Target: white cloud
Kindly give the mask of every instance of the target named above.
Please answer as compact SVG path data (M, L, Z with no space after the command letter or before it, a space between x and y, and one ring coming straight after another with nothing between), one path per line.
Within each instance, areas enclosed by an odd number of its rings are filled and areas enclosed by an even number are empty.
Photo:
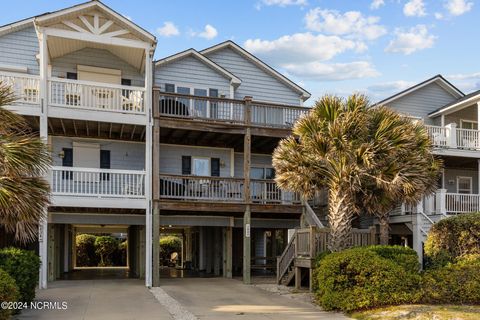
M437 20L441 20L445 17L444 16L442 13L438 12L437 11L434 15Z
M386 52L398 53L402 53L406 55L412 54L416 51L422 50L433 47L434 44L437 37L433 35L429 34L428 28L424 25L418 25L407 30L401 29L395 29L395 37L388 45L385 49Z
M472 91L480 89L480 72L473 72L475 73L461 74L457 74L447 75L446 78L455 82L455 85L459 87L462 90L466 92Z
M397 80L399 81L394 81L381 83L372 85L367 88L368 90L376 93L381 92L379 93L392 92L399 92L404 90L414 85L414 83L412 82L401 80Z
M452 16L458 16L470 11L473 6L473 2L462 0L447 0L444 6Z
M303 62L322 61L329 60L339 54L349 50L359 52L364 51L366 47L364 43L341 38L337 36L327 36L322 34L314 35L310 33L298 33L296 34L283 36L274 40L249 39L244 44L246 50L258 55L274 64L296 63Z
M317 8L311 10L306 14L305 19L307 29L318 32L323 32L335 35L343 35L370 40L378 38L387 33L387 31L385 27L379 24L380 17L370 16L366 17L361 14L363 13L356 11L349 11L342 14L339 11Z
M160 36L167 37L176 36L180 34L180 32L173 22L170 22L168 21L163 23L165 24L161 27L157 28L157 32Z
M370 9L374 10L378 9L383 6L385 5L385 4L384 0L373 0L370 5Z
M324 63L315 61L314 62L295 64L286 64L281 66L290 74L305 79L320 81L335 81L353 79L367 78L379 76L380 74L369 61L357 61L345 63Z
M204 27L204 31L197 33L193 32L192 35L204 38L208 40L210 40L214 38L218 35L218 32L216 28L209 24L208 24Z
M266 5L267 6L278 6L283 7L293 5L304 6L308 4L309 3L305 0L262 0L262 4Z
M405 4L403 10L404 14L407 16L414 16L418 17L425 16L426 14L425 9L425 5L423 1L424 0L411 0Z

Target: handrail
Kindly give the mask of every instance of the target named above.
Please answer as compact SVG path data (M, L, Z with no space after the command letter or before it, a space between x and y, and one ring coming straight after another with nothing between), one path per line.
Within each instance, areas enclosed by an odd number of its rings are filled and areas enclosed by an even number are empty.
M281 256L277 258L277 284L280 284L281 280L285 274L288 270L289 267L294 260L295 256L295 248L296 230L295 232L292 236Z
M100 82L89 81L68 79L55 77L51 77L47 80L52 81L66 83L71 83L75 84L93 86L105 88L117 89L132 90L141 91L145 91L145 87L131 86L113 84Z
M309 204L308 201L302 200L302 204L304 205L306 215L305 213L305 215L306 219L309 224L310 225L315 226L320 228L324 228L325 227L320 220Z
M0 75L15 77L29 78L34 79L38 79L40 78L39 75L25 73L15 72L4 71L0 71Z
M60 170L76 172L84 172L86 171L96 173L109 173L130 174L144 174L147 172L144 170L135 170L113 169L106 169L96 168L76 167L56 166L52 166L52 170Z

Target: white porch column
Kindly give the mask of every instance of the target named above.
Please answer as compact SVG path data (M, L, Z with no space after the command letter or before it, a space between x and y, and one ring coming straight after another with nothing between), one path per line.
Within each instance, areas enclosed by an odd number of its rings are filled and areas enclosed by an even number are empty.
M425 210L424 211L427 215L429 214L433 214L434 212L434 195L429 195L424 198L424 206Z
M151 189L152 183L152 127L153 123L152 112L152 81L153 75L152 66L153 48L149 48L145 50L145 90L144 99L146 116L145 147L145 169L146 173L145 180L145 195L147 204L146 211L146 229L145 236L146 234L145 248L146 252L145 257L145 284L148 288L152 286L152 269L153 265L152 256L152 193Z
M436 214L440 214L445 215L447 211L446 210L446 189L438 189L435 195L436 207Z
M480 124L480 102L477 102L477 124ZM479 128L480 130L480 127Z
M441 126L444 127L445 125L445 117L442 113L441 118Z
M478 187L477 194L480 194L480 159L477 159L477 176L478 182L477 180Z
M421 229L422 221L422 216L420 213L416 213L418 214L412 215L412 245L418 256L418 260L422 266L423 260L423 237Z
M47 81L48 73L48 60L47 35L40 30L38 30L39 46L39 52L40 82L39 93L41 105L41 112L39 124L40 137L44 143L48 144L48 85ZM39 233L38 237L39 243L39 254L41 262L39 273L39 289L47 289L48 273L48 206L45 209L45 218L39 222ZM50 173L47 173L47 178L50 182Z
M446 130L447 140L447 146L451 148L456 148L457 146L457 135L456 128L457 124L455 123L451 123L445 126Z

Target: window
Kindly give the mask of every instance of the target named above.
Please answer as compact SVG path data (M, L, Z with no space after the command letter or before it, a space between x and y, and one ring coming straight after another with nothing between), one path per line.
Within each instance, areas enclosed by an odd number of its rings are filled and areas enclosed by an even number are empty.
M463 194L471 194L472 192L472 177L464 177L458 176L457 179L457 192Z
M63 151L62 166L65 167L73 167L73 149L71 148L63 148L62 151ZM71 180L73 177L73 172L71 171L63 171L62 174L62 179L67 179Z
M200 176L210 176L210 159L208 158L194 158L192 159L193 163L193 175Z
M111 167L111 161L110 154L110 150L100 150L100 168L103 169L110 169ZM109 173L102 173L101 176L101 180L110 180L110 176Z
M476 121L464 120L462 118L461 123L461 128L463 129L467 129L478 130L478 123Z
M166 83L165 86L165 92L171 93L175 93L175 86L174 84Z
M261 167L252 167L250 171L250 178L253 179L267 179L269 180L274 179L275 175L275 172L273 168Z
M69 72L67 72L67 79L76 80L78 79L78 77L77 73Z

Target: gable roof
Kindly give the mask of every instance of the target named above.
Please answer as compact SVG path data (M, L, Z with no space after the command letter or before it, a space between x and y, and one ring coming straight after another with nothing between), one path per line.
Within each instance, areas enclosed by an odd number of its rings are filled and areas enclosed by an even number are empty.
M455 108L463 105L466 106L475 101L475 100L480 101L480 90L478 90L464 96L457 100L447 104L433 111L428 114L430 117L436 116L444 112Z
M232 85L237 85L237 86L241 84L241 79L236 76L232 73L217 64L200 53L194 49L191 48L186 50L164 58L159 60L155 61L155 66L159 66L179 60L186 57L193 57L197 59L212 69L221 74L230 80Z
M311 95L310 93L295 83L261 60L250 53L240 46L234 42L229 40L213 46L200 51L201 54L205 55L226 48L232 49L251 61L256 65L266 72L274 77L278 80L302 95L302 98L305 102Z
M376 105L382 105L387 104L402 97L422 88L432 83L436 83L444 89L450 94L456 98L460 98L466 95L460 90L443 77L442 75L438 74L433 77L426 80L406 89L375 104Z
M33 22L45 22L56 17L67 14L79 11L94 9L95 7L105 11L115 17L119 23L121 23L133 29L146 40L156 44L156 38L155 36L138 25L125 17L121 14L104 4L100 1L96 0L92 0L69 7L51 12L46 12L38 15L0 26L0 35L2 35L23 29Z

